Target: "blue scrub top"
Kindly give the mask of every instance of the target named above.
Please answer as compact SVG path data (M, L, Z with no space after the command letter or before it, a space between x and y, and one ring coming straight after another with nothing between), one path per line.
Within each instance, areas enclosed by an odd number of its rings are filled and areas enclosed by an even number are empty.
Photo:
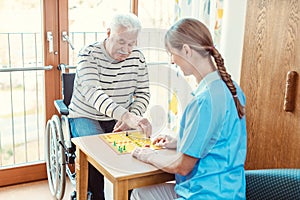
M201 200L226 199L230 200L245 199L245 192L246 186L244 170L244 165L246 157L246 151L247 143L245 117L239 118L232 95L224 82L220 77L218 71L209 74L202 79L194 94L194 98L187 106L184 112L180 125L178 144L177 151L199 159L194 168L187 176L182 176L176 173L176 182L175 191L181 197L177 199ZM245 105L245 97L239 86L235 84L237 91L238 97L242 105Z

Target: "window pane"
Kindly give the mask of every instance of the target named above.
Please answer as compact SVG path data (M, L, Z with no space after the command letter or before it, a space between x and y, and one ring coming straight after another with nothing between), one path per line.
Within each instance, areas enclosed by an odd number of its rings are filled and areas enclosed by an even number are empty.
M144 28L157 28L166 29L170 27L173 23L175 19L175 5L176 1L172 0L151 0L153 1L145 0L139 0L138 3L138 14Z
M45 126L44 87L44 71L40 70L23 71L23 68L29 68L42 67L43 61L43 48L41 36L42 27L40 22L42 21L40 0L15 1L7 0L0 0L0 71L0 95L1 99L0 110L0 167L13 166L19 164L24 164L44 160L44 130ZM6 72L5 70L10 70L18 68L19 71Z
M131 0L97 0L99 1L91 0L86 1L78 0L70 0L69 3L69 26L70 38L75 48L73 51L70 48L69 55L69 64L75 66L77 63L77 56L80 49L84 46L90 43L104 39L106 32L106 30L113 15L117 13L123 13L130 12Z

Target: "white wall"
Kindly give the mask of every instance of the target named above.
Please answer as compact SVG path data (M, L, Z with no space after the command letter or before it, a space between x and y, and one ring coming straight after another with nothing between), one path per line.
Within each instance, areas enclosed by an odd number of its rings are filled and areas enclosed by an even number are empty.
M233 80L239 83L240 81L241 64L242 58L243 43L245 22L247 0L224 0L224 10L222 30L220 45L220 52L224 59L225 66L227 70L232 76Z

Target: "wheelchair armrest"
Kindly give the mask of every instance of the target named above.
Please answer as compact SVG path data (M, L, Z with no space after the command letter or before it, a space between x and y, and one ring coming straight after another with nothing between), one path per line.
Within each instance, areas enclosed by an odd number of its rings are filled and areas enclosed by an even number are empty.
M60 100L56 100L55 99L54 104L58 112L62 115L68 115L69 113L68 107L65 105L62 99L58 99Z

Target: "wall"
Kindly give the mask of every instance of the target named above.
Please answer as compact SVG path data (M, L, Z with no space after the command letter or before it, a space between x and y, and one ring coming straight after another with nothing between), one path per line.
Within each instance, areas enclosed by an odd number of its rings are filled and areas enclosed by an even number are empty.
M220 51L224 59L225 65L228 71L232 76L233 80L239 83L240 81L241 64L243 44L246 9L247 0L225 0L224 3L223 30L222 28Z

